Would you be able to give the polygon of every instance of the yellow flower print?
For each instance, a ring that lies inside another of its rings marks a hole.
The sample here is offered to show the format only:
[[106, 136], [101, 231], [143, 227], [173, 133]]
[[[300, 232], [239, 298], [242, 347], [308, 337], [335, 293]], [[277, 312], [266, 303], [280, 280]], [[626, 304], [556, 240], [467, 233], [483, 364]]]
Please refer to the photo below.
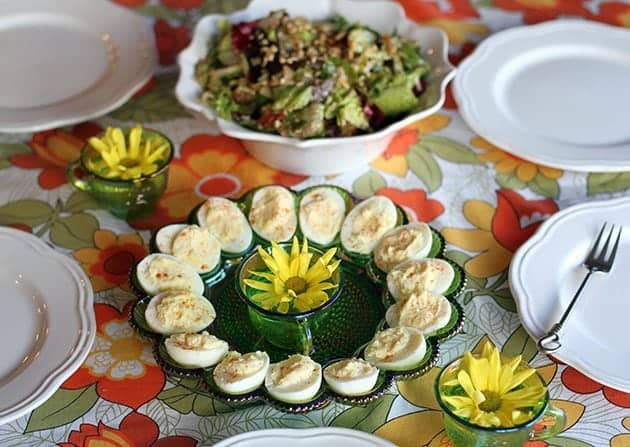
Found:
[[484, 153], [478, 154], [478, 159], [487, 162], [493, 163], [497, 173], [506, 174], [513, 174], [522, 182], [527, 183], [533, 180], [536, 176], [539, 173], [551, 180], [555, 180], [559, 178], [563, 175], [563, 171], [554, 168], [538, 165], [515, 156], [494, 145], [481, 137], [477, 136], [471, 140], [471, 144], [476, 147], [485, 151]]
[[[630, 433], [623, 433], [614, 436], [610, 442], [610, 447], [625, 447], [630, 446]], [[622, 425], [628, 430], [630, 430], [630, 417], [623, 418]]]
[[371, 166], [381, 171], [401, 177], [406, 177], [408, 170], [407, 155], [410, 147], [419, 142], [420, 135], [428, 134], [443, 129], [449, 125], [451, 118], [447, 115], [439, 114], [435, 114], [413, 123], [397, 132], [382, 155], [371, 163]]
[[423, 24], [436, 27], [442, 29], [447, 35], [450, 43], [461, 45], [469, 41], [469, 35], [475, 35], [481, 37], [487, 35], [490, 31], [486, 25], [479, 23], [465, 22], [460, 20], [441, 17], [424, 22]]

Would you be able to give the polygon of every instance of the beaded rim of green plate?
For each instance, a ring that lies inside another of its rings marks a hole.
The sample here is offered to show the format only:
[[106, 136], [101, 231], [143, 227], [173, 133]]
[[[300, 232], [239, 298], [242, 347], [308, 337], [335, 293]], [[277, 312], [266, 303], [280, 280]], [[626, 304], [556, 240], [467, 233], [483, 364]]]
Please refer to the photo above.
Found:
[[[447, 297], [453, 308], [451, 319], [444, 327], [435, 333], [426, 335], [427, 353], [418, 367], [404, 371], [379, 371], [383, 378], [380, 386], [363, 396], [348, 397], [336, 394], [322, 380], [322, 389], [312, 401], [300, 404], [291, 404], [280, 401], [270, 396], [262, 386], [252, 392], [242, 395], [229, 395], [208, 384], [208, 375], [211, 376], [213, 368], [186, 368], [169, 358], [163, 359], [163, 336], [151, 330], [144, 319], [143, 310], [151, 297], [141, 288], [135, 276], [136, 265], [130, 270], [129, 281], [132, 289], [139, 299], [134, 305], [129, 316], [130, 324], [142, 335], [153, 339], [154, 347], [154, 355], [160, 366], [169, 374], [186, 377], [201, 377], [210, 395], [229, 403], [250, 404], [261, 400], [269, 403], [280, 410], [291, 413], [300, 413], [322, 408], [333, 400], [352, 405], [364, 405], [380, 397], [387, 392], [394, 380], [407, 380], [419, 377], [427, 372], [437, 364], [439, 357], [439, 344], [463, 330], [465, 318], [462, 306], [454, 299], [466, 288], [467, 278], [462, 267], [445, 256], [445, 242], [443, 236], [431, 226], [433, 241], [430, 256], [443, 259], [452, 265], [461, 279], [453, 291], [447, 291]], [[207, 280], [206, 297], [217, 286], [232, 279], [230, 272], [246, 255], [253, 251], [259, 243], [268, 243], [254, 232], [253, 244], [244, 252], [237, 254], [221, 252], [220, 276], [214, 276]], [[344, 251], [338, 235], [337, 242], [329, 246], [337, 246], [345, 268], [359, 274], [368, 269], [371, 263], [371, 255], [351, 256]], [[293, 195], [297, 210], [301, 199], [308, 191], [318, 187], [328, 187], [345, 193], [356, 203], [360, 202], [351, 193], [338, 186], [325, 184], [310, 187], [298, 192], [288, 189]], [[246, 214], [247, 202], [261, 186], [248, 192], [233, 202]], [[382, 287], [381, 281], [374, 281], [379, 277], [370, 277], [370, 284], [374, 287], [380, 287], [379, 300], [384, 307], [388, 293], [386, 287]], [[399, 221], [398, 225], [403, 225], [409, 222], [406, 214], [400, 206], [396, 205]], [[198, 224], [196, 214], [203, 201], [191, 210], [187, 222]], [[374, 334], [385, 326], [383, 313], [382, 318], [374, 330]], [[299, 218], [296, 234], [303, 236], [299, 229]], [[213, 332], [212, 325], [205, 329]], [[155, 235], [151, 238], [153, 244]], [[313, 244], [317, 249], [319, 244]], [[364, 350], [365, 344], [359, 350]]]

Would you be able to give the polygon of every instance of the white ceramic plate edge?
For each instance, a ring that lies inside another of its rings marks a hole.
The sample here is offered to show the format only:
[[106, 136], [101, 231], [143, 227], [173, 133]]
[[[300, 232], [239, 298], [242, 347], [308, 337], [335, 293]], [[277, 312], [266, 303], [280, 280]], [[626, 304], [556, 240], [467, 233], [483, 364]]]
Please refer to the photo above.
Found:
[[[253, 0], [246, 9], [227, 15], [208, 15], [198, 22], [191, 43], [178, 55], [178, 62], [180, 73], [175, 90], [176, 97], [182, 104], [190, 109], [200, 113], [209, 120], [216, 120], [221, 132], [229, 136], [245, 140], [251, 140], [290, 144], [302, 148], [333, 145], [351, 142], [358, 143], [382, 138], [414, 122], [430, 115], [439, 110], [444, 105], [446, 88], [449, 82], [455, 77], [456, 71], [448, 60], [448, 38], [442, 30], [432, 27], [420, 26], [406, 18], [404, 11], [399, 4], [380, 1], [369, 1], [370, 6], [396, 9], [398, 14], [397, 28], [416, 27], [439, 35], [441, 64], [433, 69], [438, 69], [443, 77], [440, 84], [440, 96], [434, 105], [396, 122], [377, 132], [358, 136], [338, 138], [323, 138], [304, 140], [289, 138], [267, 133], [252, 131], [232, 122], [216, 117], [212, 110], [202, 104], [199, 99], [201, 90], [194, 76], [194, 65], [200, 58], [204, 57], [207, 51], [207, 43], [215, 28], [215, 22], [221, 18], [226, 18], [231, 22], [246, 20], [255, 11], [266, 8], [267, 0]], [[337, 11], [336, 4], [358, 6], [358, 0], [333, 0], [328, 2], [332, 11]], [[283, 4], [276, 4], [273, 9], [281, 8]]]
[[458, 66], [458, 72], [453, 82], [453, 96], [458, 105], [458, 110], [464, 120], [476, 133], [495, 145], [524, 159], [539, 164], [569, 170], [584, 172], [618, 172], [630, 169], [630, 154], [626, 163], [621, 165], [619, 161], [611, 161], [604, 158], [593, 160], [587, 163], [566, 158], [560, 159], [517, 149], [510, 142], [494, 135], [483, 122], [475, 108], [472, 98], [464, 93], [469, 90], [466, 86], [468, 73], [484, 62], [491, 50], [495, 47], [501, 46], [510, 40], [520, 38], [525, 34], [529, 37], [534, 33], [546, 33], [560, 30], [564, 28], [570, 29], [580, 27], [598, 29], [602, 32], [613, 33], [628, 33], [628, 30], [596, 22], [577, 19], [562, 19], [549, 22], [506, 29], [490, 36], [477, 47], [472, 54], [465, 58]]
[[52, 249], [37, 237], [24, 232], [6, 227], [0, 227], [0, 232], [22, 239], [35, 251], [46, 255], [51, 259], [56, 259], [76, 280], [82, 293], [78, 300], [81, 323], [81, 333], [71, 355], [59, 366], [52, 371], [47, 377], [31, 394], [27, 396], [16, 406], [6, 409], [0, 409], [0, 425], [7, 423], [31, 411], [46, 401], [61, 385], [83, 362], [89, 353], [96, 334], [96, 323], [93, 308], [93, 293], [89, 279], [80, 267], [68, 257]]
[[[579, 215], [582, 211], [600, 208], [609, 210], [616, 207], [630, 207], [630, 196], [612, 199], [583, 203], [566, 208], [558, 212], [545, 221], [537, 230], [515, 253], [510, 264], [508, 277], [510, 289], [517, 307], [517, 311], [523, 327], [532, 339], [537, 340], [548, 328], [541, 328], [527, 310], [532, 299], [527, 292], [522, 272], [524, 261], [534, 249], [538, 248], [545, 240], [550, 231], [563, 220]], [[573, 367], [588, 377], [607, 386], [630, 393], [630, 380], [617, 380], [606, 375], [605, 371], [601, 370], [597, 365], [588, 361], [588, 357], [577, 355], [571, 352], [565, 352], [562, 348], [554, 353], [553, 357]]]
[[[0, 123], [0, 132], [14, 133], [25, 132], [35, 132], [82, 122], [100, 117], [118, 108], [128, 101], [136, 92], [141, 87], [153, 76], [157, 61], [157, 51], [152, 31], [146, 19], [124, 7], [108, 1], [101, 1], [105, 8], [114, 8], [129, 15], [129, 19], [138, 22], [139, 27], [135, 30], [142, 34], [145, 41], [149, 43], [149, 53], [143, 67], [139, 64], [137, 73], [124, 89], [118, 85], [117, 90], [125, 90], [119, 93], [115, 91], [109, 101], [90, 111], [77, 110], [76, 112], [64, 114], [61, 112], [59, 117], [45, 120], [37, 120], [30, 122], [7, 124]], [[58, 106], [63, 108], [63, 101]], [[57, 103], [52, 105], [56, 108]], [[64, 4], [59, 1], [59, 5]]]
[[303, 442], [316, 441], [318, 437], [327, 436], [339, 436], [339, 441], [348, 440], [364, 441], [366, 447], [396, 447], [395, 445], [386, 440], [370, 434], [360, 431], [342, 428], [327, 428], [302, 429], [273, 429], [248, 432], [226, 439], [216, 444], [215, 447], [247, 447], [248, 440], [259, 440], [267, 438], [269, 445], [280, 440], [290, 440], [294, 445], [298, 446]]

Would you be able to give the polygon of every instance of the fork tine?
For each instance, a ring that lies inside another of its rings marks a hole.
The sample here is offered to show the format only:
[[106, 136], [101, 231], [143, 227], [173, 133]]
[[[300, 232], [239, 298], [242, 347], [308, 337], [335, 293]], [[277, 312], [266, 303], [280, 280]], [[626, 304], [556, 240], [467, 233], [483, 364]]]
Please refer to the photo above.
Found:
[[599, 255], [597, 256], [596, 261], [604, 263], [607, 258], [608, 247], [615, 229], [615, 225], [613, 224], [609, 232], [603, 247], [602, 248]]
[[600, 244], [605, 229], [607, 225], [606, 221], [602, 226], [598, 235], [592, 247], [592, 248], [587, 257], [587, 260], [595, 260], [596, 258], [597, 253], [597, 249]]
[[612, 249], [612, 252], [609, 259], [607, 263], [610, 265], [613, 263], [616, 255], [617, 249], [619, 245], [621, 233], [622, 231], [622, 227], [619, 227], [618, 233]]

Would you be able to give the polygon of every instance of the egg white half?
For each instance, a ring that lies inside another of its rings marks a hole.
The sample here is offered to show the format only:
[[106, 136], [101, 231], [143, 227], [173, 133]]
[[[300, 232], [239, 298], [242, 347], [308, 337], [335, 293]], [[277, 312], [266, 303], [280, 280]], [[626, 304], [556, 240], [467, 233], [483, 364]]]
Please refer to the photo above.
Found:
[[437, 294], [442, 294], [448, 290], [454, 280], [455, 272], [451, 264], [445, 260], [434, 258], [419, 260], [411, 260], [398, 265], [389, 272], [387, 276], [387, 286], [391, 295], [397, 300], [412, 293], [427, 290]]
[[[210, 272], [216, 268], [220, 261], [221, 247], [219, 241], [210, 233], [205, 229], [196, 230], [200, 228], [196, 225], [176, 224], [172, 224], [161, 228], [156, 235], [155, 241], [156, 247], [161, 253], [174, 255], [190, 265], [200, 274]], [[192, 262], [192, 257], [197, 258], [195, 262]]]
[[374, 250], [374, 262], [383, 272], [388, 272], [400, 264], [412, 259], [421, 259], [426, 257], [430, 251], [432, 244], [432, 234], [430, 228], [426, 223], [418, 222], [413, 222], [406, 225], [400, 226], [393, 229], [384, 234]]
[[245, 251], [252, 245], [253, 239], [253, 235], [252, 230], [245, 216], [235, 203], [227, 199], [220, 197], [209, 197], [198, 210], [196, 216], [200, 226], [206, 228], [214, 237], [218, 239], [224, 252], [237, 254]]
[[253, 196], [250, 210], [248, 215], [248, 219], [254, 231], [263, 238], [270, 241], [283, 242], [290, 240], [297, 230], [297, 215], [294, 197], [292, 193], [287, 189], [281, 186], [266, 186], [256, 190]]
[[[157, 333], [168, 335], [178, 333], [192, 333], [201, 331], [210, 325], [216, 317], [216, 312], [210, 301], [200, 295], [183, 291], [166, 291], [151, 298], [145, 310], [145, 319], [150, 328]], [[161, 309], [160, 305], [170, 300], [172, 304], [170, 314], [179, 307], [180, 309], [184, 306], [176, 303], [179, 301], [185, 304], [186, 314], [191, 317], [188, 320], [182, 321], [183, 317], [175, 321], [164, 321], [165, 319], [160, 317]]]
[[341, 229], [341, 242], [346, 251], [362, 254], [370, 254], [376, 246], [383, 235], [396, 226], [398, 217], [396, 206], [389, 198], [381, 196], [375, 196], [361, 202], [350, 211], [343, 222]]
[[[213, 378], [215, 383], [219, 389], [228, 394], [239, 395], [251, 392], [261, 386], [264, 381], [270, 366], [270, 359], [266, 352], [258, 351], [249, 353], [242, 355], [235, 351], [230, 351], [226, 356], [216, 367], [213, 372]], [[260, 367], [249, 370], [252, 365]]]
[[203, 294], [205, 286], [201, 278], [193, 268], [186, 263], [171, 255], [157, 253], [159, 254], [149, 254], [138, 263], [136, 270], [136, 277], [139, 284], [146, 293], [150, 295], [156, 295], [161, 292], [168, 290], [187, 290], [199, 295]]
[[415, 368], [421, 362], [425, 355], [427, 350], [426, 341], [421, 331], [415, 328], [409, 327], [396, 327], [386, 329], [377, 333], [366, 347], [364, 353], [365, 360], [380, 369], [402, 371]]
[[[302, 355], [296, 354], [283, 361], [271, 365], [265, 379], [265, 387], [270, 395], [274, 398], [281, 401], [289, 403], [304, 403], [313, 399], [321, 387], [322, 377], [322, 371], [321, 366], [308, 357]], [[288, 379], [288, 383], [281, 382]], [[295, 366], [299, 361], [299, 367]]]
[[340, 230], [346, 211], [346, 205], [342, 196], [333, 189], [325, 187], [319, 187], [310, 191], [301, 198], [299, 208], [299, 222], [301, 231], [307, 239], [315, 243], [326, 246], [334, 240]]
[[336, 362], [326, 367], [323, 371], [323, 375], [324, 379], [330, 388], [338, 394], [345, 396], [358, 396], [368, 394], [374, 387], [378, 378], [379, 370], [368, 362], [362, 359], [353, 358], [355, 359], [344, 359]]
[[442, 328], [449, 322], [452, 312], [452, 308], [448, 299], [443, 296], [427, 291], [420, 291], [422, 292], [412, 294], [390, 306], [386, 312], [386, 320], [389, 326], [393, 327], [400, 326], [410, 326], [420, 330], [424, 334], [429, 334]]
[[[227, 353], [229, 348], [228, 343], [213, 336], [204, 331], [200, 334], [179, 334], [169, 336], [164, 342], [166, 350], [173, 360], [184, 366], [199, 368], [204, 368], [212, 366], [218, 363]], [[209, 340], [210, 347], [204, 347], [185, 342], [186, 338], [191, 336], [194, 337], [202, 337]]]

